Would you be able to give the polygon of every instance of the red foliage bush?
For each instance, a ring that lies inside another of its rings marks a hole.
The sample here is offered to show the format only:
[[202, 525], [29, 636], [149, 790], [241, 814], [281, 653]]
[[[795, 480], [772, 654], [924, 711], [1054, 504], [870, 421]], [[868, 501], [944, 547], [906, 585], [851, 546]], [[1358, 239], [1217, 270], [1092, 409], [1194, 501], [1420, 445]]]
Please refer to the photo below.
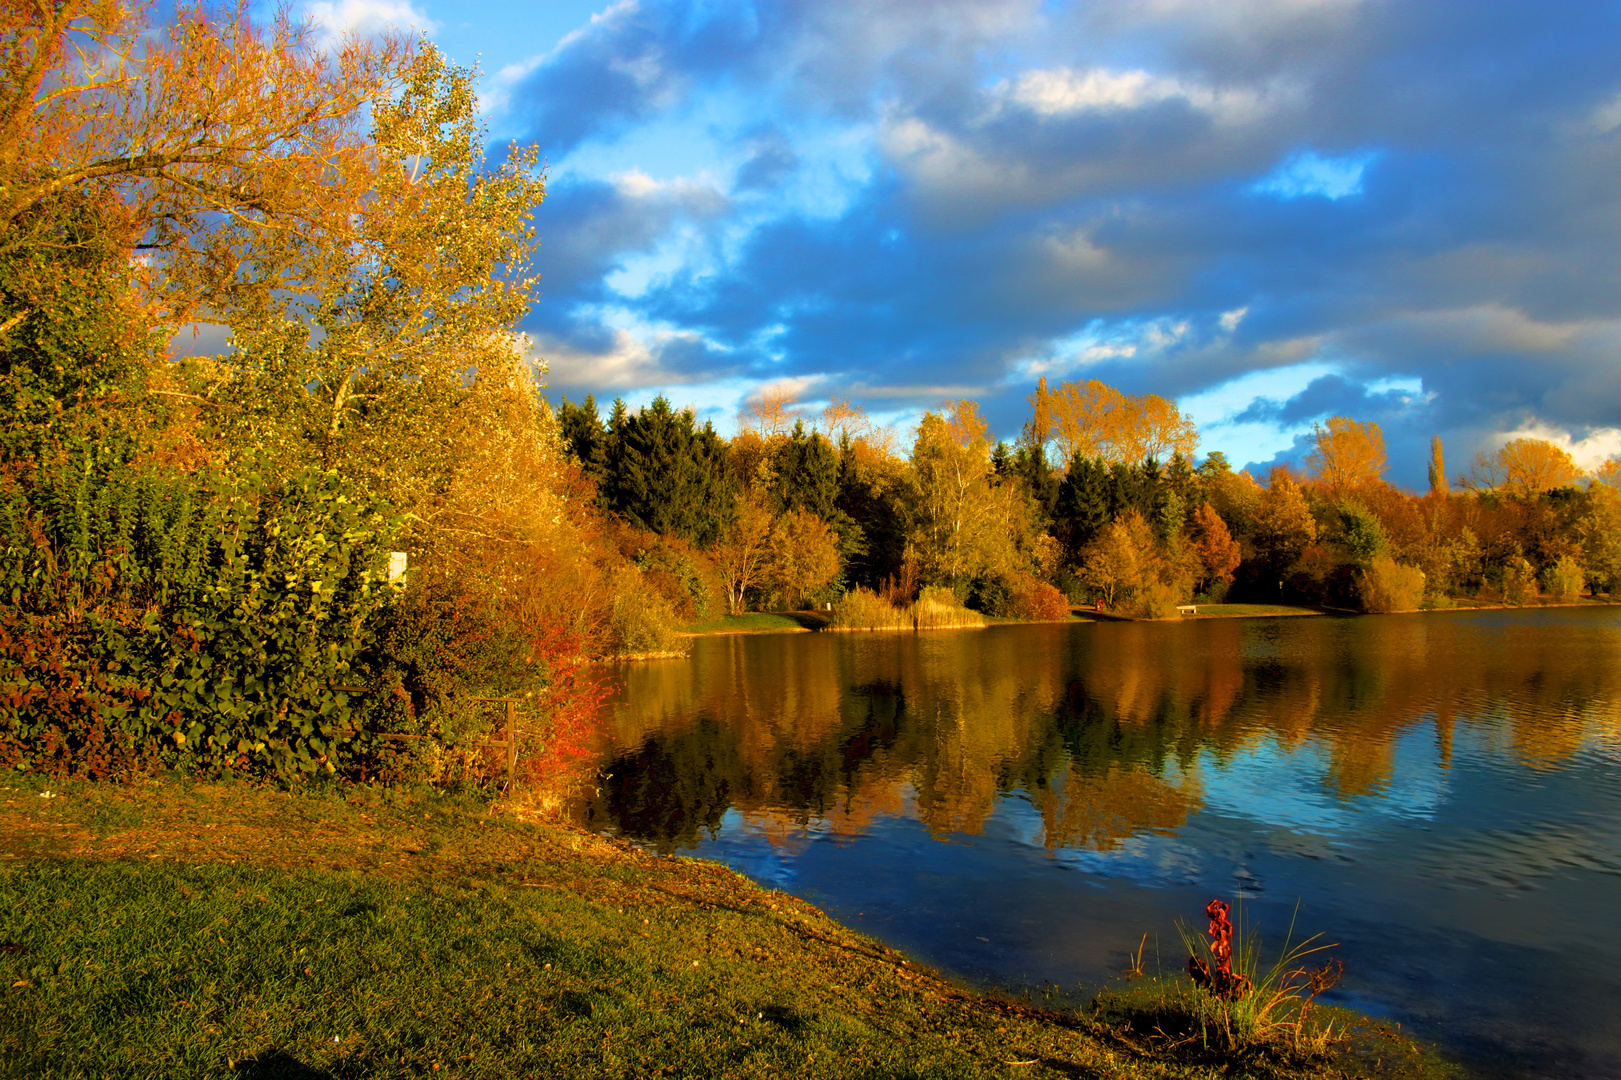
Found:
[[1043, 581], [1032, 579], [1020, 585], [1015, 591], [1012, 604], [1014, 617], [1025, 620], [1038, 621], [1066, 620], [1070, 615], [1070, 605], [1068, 600], [1057, 588]]

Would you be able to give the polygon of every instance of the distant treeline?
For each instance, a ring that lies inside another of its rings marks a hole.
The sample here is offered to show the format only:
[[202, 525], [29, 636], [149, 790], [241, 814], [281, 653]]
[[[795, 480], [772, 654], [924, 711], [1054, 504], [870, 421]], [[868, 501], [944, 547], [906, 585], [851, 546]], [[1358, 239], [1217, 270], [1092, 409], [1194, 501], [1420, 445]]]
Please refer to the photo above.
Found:
[[[732, 609], [846, 602], [859, 590], [903, 607], [927, 587], [950, 589], [961, 604], [992, 616], [1017, 617], [1055, 610], [1035, 596], [1161, 618], [1192, 601], [1290, 602], [1367, 611], [1405, 610], [1464, 598], [1515, 604], [1612, 592], [1621, 564], [1621, 526], [1616, 460], [1589, 477], [1554, 443], [1519, 438], [1477, 461], [1452, 491], [1438, 438], [1432, 446], [1430, 490], [1418, 496], [1389, 485], [1383, 437], [1378, 425], [1338, 416], [1317, 427], [1305, 470], [1274, 469], [1262, 484], [1214, 451], [1193, 464], [1197, 433], [1172, 404], [1154, 396], [1130, 397], [1096, 381], [1049, 388], [1044, 380], [1031, 399], [1032, 415], [1017, 443], [991, 442], [973, 401], [953, 401], [923, 417], [908, 455], [896, 452], [897, 434], [873, 426], [859, 408], [839, 400], [813, 417], [780, 392], [751, 404], [730, 441], [661, 398], [635, 414], [616, 401], [605, 421], [591, 398], [556, 408], [565, 444], [592, 482], [600, 509], [680, 550], [691, 583], [713, 573]], [[674, 596], [677, 607], [703, 598]]]

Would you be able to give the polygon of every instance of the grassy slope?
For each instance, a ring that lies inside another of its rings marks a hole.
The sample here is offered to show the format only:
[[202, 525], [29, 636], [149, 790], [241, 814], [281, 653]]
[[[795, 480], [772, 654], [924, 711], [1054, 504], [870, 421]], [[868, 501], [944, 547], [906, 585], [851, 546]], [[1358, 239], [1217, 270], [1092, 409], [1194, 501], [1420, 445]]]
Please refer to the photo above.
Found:
[[1321, 615], [1322, 611], [1313, 608], [1291, 605], [1259, 604], [1197, 604], [1198, 618], [1229, 618]]
[[[71, 786], [47, 799], [33, 786], [0, 791], [0, 1075], [54, 1077], [249, 1075], [262, 1077], [751, 1076], [847, 1077], [1341, 1075], [1338, 1067], [1257, 1060], [1242, 1068], [1168, 1059], [1128, 1030], [963, 991], [795, 899], [759, 888], [715, 863], [654, 857], [629, 847], [447, 797], [352, 789], [290, 794], [243, 786]], [[1378, 1033], [1383, 1075], [1417, 1075], [1418, 1058], [1408, 1045]]]
[[807, 612], [788, 614], [768, 612], [754, 612], [735, 616], [727, 616], [685, 627], [682, 632], [694, 635], [704, 635], [773, 632], [799, 632], [817, 628], [827, 621], [815, 613]]

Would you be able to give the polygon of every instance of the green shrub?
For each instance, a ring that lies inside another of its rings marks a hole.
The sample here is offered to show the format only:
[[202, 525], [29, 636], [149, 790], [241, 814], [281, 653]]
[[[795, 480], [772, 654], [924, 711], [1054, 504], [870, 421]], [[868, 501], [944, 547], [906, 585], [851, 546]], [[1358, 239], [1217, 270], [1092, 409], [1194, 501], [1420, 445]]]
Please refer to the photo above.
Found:
[[1523, 605], [1537, 598], [1538, 592], [1536, 576], [1529, 562], [1519, 555], [1509, 559], [1503, 567], [1502, 580], [1502, 598], [1504, 603], [1513, 606]]
[[12, 477], [0, 490], [0, 666], [0, 762], [20, 770], [98, 776], [146, 765], [291, 774], [336, 770], [368, 746], [365, 697], [356, 664], [372, 639], [375, 616], [396, 598], [383, 570], [395, 525], [379, 506], [360, 502], [337, 476], [312, 469], [276, 483], [255, 475], [175, 472], [136, 464], [105, 446], [92, 446]]
[[1563, 602], [1572, 602], [1581, 595], [1585, 584], [1585, 577], [1582, 567], [1570, 555], [1562, 555], [1556, 563], [1545, 570], [1543, 576], [1544, 587], [1548, 593]]
[[1417, 610], [1423, 602], [1425, 582], [1424, 574], [1416, 567], [1397, 563], [1386, 554], [1373, 559], [1369, 566], [1361, 572], [1359, 579], [1360, 600], [1364, 611], [1377, 613]]
[[644, 584], [656, 588], [668, 603], [678, 621], [683, 624], [706, 621], [720, 616], [726, 609], [724, 588], [709, 558], [678, 537], [672, 536], [650, 536], [651, 543], [637, 554], [636, 565], [643, 572]]
[[972, 580], [966, 606], [995, 618], [1017, 618], [1014, 613], [1016, 584], [1000, 573], [986, 573]]

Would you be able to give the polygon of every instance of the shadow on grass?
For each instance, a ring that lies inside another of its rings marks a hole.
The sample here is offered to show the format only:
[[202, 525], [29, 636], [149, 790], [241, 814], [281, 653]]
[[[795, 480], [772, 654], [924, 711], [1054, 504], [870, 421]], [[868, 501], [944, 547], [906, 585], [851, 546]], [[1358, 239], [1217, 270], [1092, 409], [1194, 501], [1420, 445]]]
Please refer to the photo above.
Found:
[[333, 1073], [309, 1066], [283, 1051], [279, 1051], [238, 1062], [233, 1073], [244, 1080], [337, 1080]]

